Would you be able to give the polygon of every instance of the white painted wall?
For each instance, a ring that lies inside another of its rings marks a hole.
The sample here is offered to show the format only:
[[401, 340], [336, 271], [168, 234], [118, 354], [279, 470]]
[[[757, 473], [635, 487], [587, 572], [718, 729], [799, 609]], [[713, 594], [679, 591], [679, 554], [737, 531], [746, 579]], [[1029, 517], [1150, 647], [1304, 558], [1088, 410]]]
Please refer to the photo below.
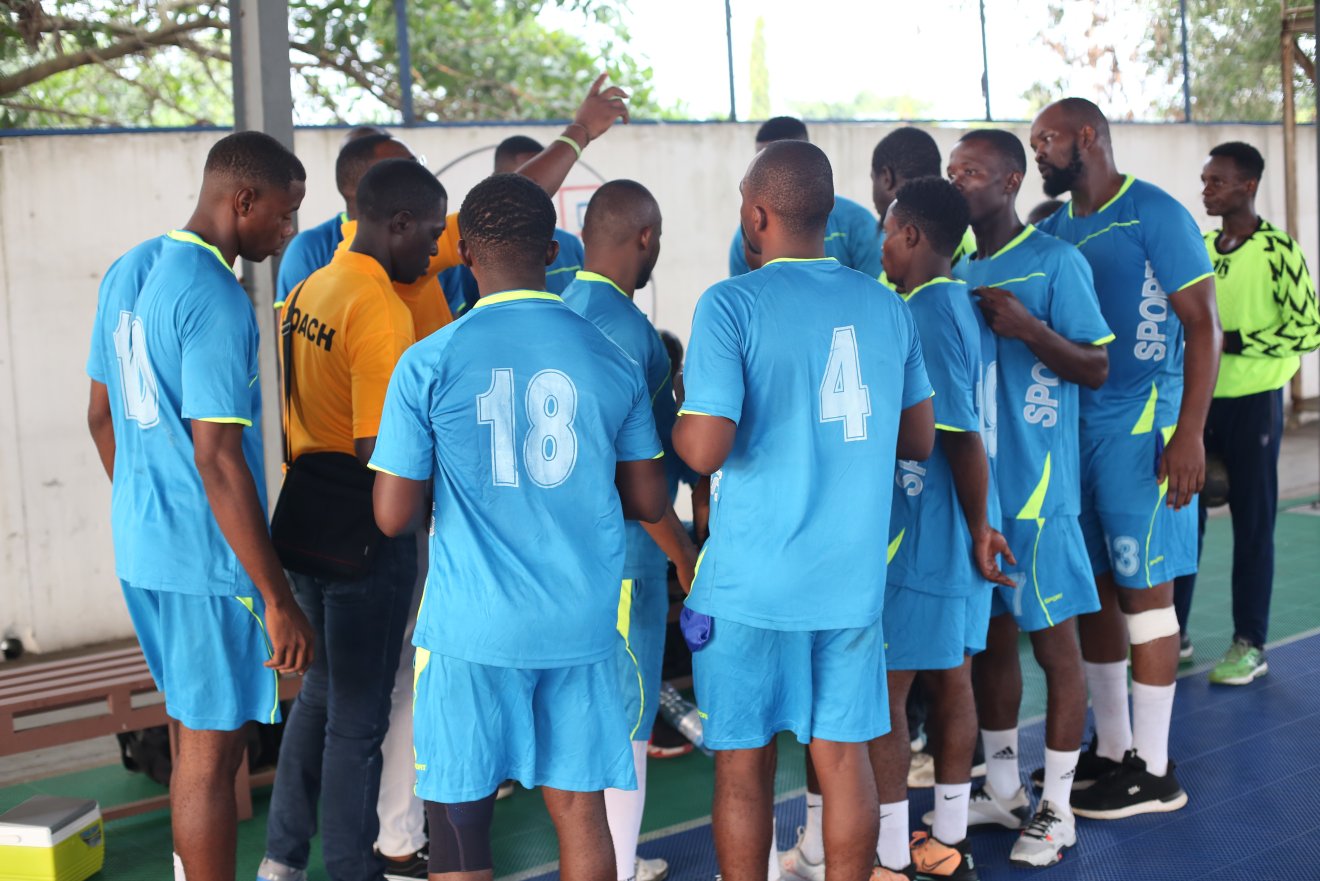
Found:
[[[146, 133], [0, 138], [0, 626], [0, 630], [21, 637], [31, 650], [51, 651], [131, 634], [114, 575], [108, 519], [109, 491], [85, 427], [87, 342], [101, 274], [114, 259], [139, 241], [185, 222], [194, 203], [205, 153], [218, 133]], [[642, 296], [659, 325], [686, 337], [694, 304], [705, 287], [723, 276], [738, 205], [737, 184], [751, 155], [755, 125], [666, 124], [619, 128], [589, 147], [583, 159], [600, 177], [579, 166], [570, 177], [560, 203], [561, 223], [574, 229], [579, 208], [600, 178], [633, 177], [653, 189], [665, 213], [663, 253], [656, 274], [655, 297]], [[1120, 168], [1156, 182], [1179, 198], [1206, 225], [1199, 201], [1199, 168], [1209, 147], [1227, 140], [1245, 140], [1260, 146], [1269, 163], [1259, 209], [1279, 225], [1283, 225], [1282, 136], [1279, 127], [1117, 125], [1114, 131]], [[434, 169], [470, 151], [478, 151], [443, 174], [455, 211], [462, 197], [489, 169], [492, 147], [510, 133], [525, 132], [548, 142], [558, 128], [526, 125], [419, 129], [404, 136]], [[874, 145], [893, 125], [813, 125], [812, 137], [832, 157], [838, 192], [869, 206], [869, 158]], [[333, 183], [333, 162], [342, 134], [336, 130], [299, 130], [296, 149], [309, 169], [309, 191], [301, 217], [304, 225], [315, 224], [341, 209]], [[1301, 240], [1312, 267], [1318, 266], [1314, 128], [1300, 131]], [[1033, 168], [1020, 203], [1024, 213], [1043, 195]], [[945, 153], [962, 133], [955, 127], [932, 130]], [[1308, 395], [1317, 394], [1316, 357], [1307, 360]]]

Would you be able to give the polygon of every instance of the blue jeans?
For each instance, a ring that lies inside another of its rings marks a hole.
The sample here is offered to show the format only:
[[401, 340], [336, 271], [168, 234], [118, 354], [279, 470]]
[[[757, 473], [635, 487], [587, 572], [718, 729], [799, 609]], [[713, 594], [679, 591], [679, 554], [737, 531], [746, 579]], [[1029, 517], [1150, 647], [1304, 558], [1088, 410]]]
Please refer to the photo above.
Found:
[[333, 881], [380, 881], [384, 865], [372, 849], [378, 833], [376, 805], [381, 771], [381, 744], [388, 728], [391, 693], [417, 571], [416, 537], [411, 535], [383, 541], [370, 576], [354, 583], [328, 582], [290, 572], [295, 596], [316, 633], [315, 660], [306, 673], [285, 727], [269, 813], [266, 857], [291, 868], [304, 869], [308, 865], [310, 841], [317, 831], [317, 807], [320, 802], [323, 859]]

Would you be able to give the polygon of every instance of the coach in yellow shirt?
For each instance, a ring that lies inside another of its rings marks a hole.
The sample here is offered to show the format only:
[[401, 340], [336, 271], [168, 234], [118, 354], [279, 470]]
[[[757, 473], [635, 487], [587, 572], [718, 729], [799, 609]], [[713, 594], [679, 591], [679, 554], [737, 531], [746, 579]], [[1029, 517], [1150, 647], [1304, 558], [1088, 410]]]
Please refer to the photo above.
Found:
[[[270, 810], [266, 853], [258, 877], [296, 879], [304, 876], [319, 806], [324, 861], [330, 879], [381, 878], [384, 863], [373, 850], [378, 828], [376, 806], [382, 762], [380, 748], [388, 726], [390, 697], [416, 577], [416, 543], [412, 535], [382, 541], [368, 576], [353, 582], [334, 582], [290, 572], [296, 598], [316, 632], [316, 655], [288, 718]], [[358, 226], [351, 243], [289, 294], [284, 316], [293, 330], [291, 362], [292, 391], [286, 420], [293, 460], [312, 451], [354, 454], [365, 465], [373, 452], [389, 378], [400, 356], [415, 340], [414, 317], [395, 289], [415, 283], [426, 274], [445, 228], [446, 193], [428, 169], [411, 159], [390, 159], [375, 164], [358, 183]]]

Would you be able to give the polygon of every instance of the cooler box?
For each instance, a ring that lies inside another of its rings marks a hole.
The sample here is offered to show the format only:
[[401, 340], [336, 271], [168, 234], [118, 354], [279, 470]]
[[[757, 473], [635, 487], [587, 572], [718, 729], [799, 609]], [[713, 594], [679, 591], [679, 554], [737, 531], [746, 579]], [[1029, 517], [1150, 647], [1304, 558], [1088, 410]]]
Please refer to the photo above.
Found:
[[0, 881], [83, 881], [101, 870], [104, 860], [104, 840], [103, 823], [98, 804], [92, 800], [37, 796], [0, 815]]

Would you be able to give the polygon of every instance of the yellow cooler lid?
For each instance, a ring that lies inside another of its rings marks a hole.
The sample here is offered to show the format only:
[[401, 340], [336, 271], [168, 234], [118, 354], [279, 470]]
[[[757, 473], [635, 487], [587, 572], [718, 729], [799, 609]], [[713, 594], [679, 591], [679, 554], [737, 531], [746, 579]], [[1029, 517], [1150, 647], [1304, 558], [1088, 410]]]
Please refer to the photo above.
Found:
[[37, 796], [0, 815], [0, 846], [52, 847], [94, 822], [99, 816], [99, 806], [94, 800], [46, 796]]

